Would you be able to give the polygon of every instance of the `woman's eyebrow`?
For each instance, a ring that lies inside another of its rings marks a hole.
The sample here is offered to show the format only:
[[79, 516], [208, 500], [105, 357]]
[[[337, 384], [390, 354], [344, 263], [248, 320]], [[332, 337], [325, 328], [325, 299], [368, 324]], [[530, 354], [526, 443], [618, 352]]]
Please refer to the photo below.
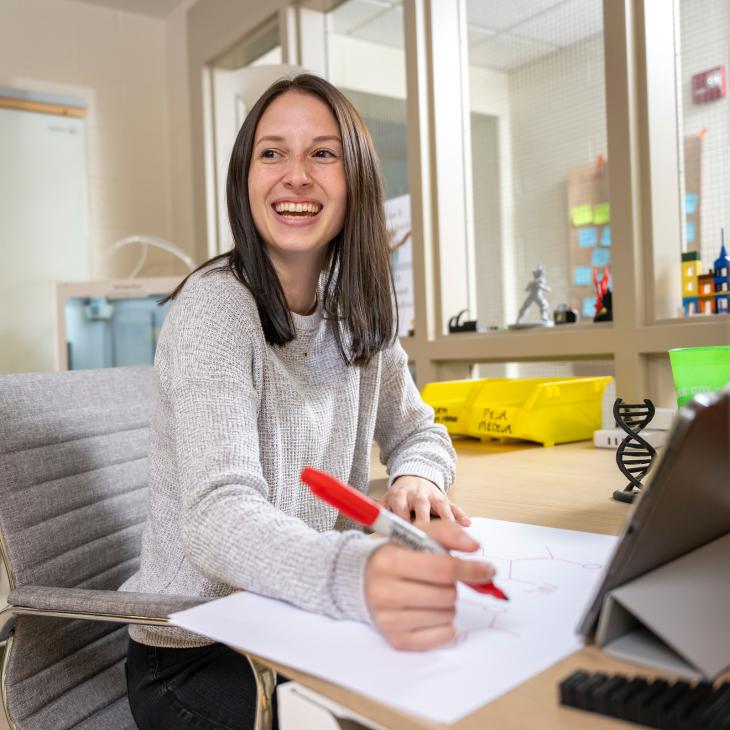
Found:
[[[281, 142], [285, 141], [285, 137], [278, 135], [267, 135], [259, 138], [254, 144], [257, 145], [266, 141]], [[334, 141], [341, 143], [340, 135], [322, 135], [315, 137], [312, 141], [315, 143], [326, 141]]]
[[341, 143], [341, 138], [337, 135], [325, 135], [319, 136], [313, 139], [314, 142], [319, 142], [331, 140], [336, 141]]
[[280, 142], [284, 141], [284, 137], [276, 135], [269, 135], [261, 137], [254, 143], [257, 145], [265, 141], [271, 141]]

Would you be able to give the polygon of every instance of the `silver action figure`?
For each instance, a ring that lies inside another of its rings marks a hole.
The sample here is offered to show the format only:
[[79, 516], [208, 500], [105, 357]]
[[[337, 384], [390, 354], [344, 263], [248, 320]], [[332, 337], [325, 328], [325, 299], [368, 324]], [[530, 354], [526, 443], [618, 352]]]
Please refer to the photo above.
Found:
[[541, 263], [533, 272], [533, 280], [526, 285], [525, 290], [528, 294], [519, 311], [516, 323], [518, 326], [527, 311], [533, 303], [537, 304], [540, 309], [541, 326], [548, 326], [552, 324], [549, 319], [549, 305], [542, 292], [550, 292], [551, 288], [547, 285], [543, 266]]

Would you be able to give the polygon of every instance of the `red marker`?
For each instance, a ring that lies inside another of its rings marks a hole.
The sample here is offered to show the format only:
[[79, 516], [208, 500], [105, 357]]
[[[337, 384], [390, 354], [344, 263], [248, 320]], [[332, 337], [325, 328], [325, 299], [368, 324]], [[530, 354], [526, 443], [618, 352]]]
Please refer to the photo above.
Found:
[[[368, 527], [379, 534], [390, 538], [403, 545], [418, 551], [434, 553], [448, 554], [448, 550], [412, 524], [383, 508], [370, 498], [348, 485], [343, 483], [326, 473], [307, 466], [301, 473], [301, 480], [308, 485], [313, 493], [355, 521]], [[466, 584], [478, 592], [491, 595], [502, 600], [509, 600], [505, 593], [491, 582], [483, 584]]]

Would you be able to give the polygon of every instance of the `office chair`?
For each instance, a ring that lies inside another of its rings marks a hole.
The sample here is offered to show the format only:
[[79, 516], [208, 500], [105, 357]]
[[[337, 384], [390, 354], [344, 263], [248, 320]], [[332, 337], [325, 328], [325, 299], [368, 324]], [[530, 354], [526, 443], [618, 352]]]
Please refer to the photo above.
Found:
[[[132, 730], [136, 728], [127, 699], [124, 667], [129, 623], [166, 625], [168, 615], [207, 600], [195, 597], [116, 592], [117, 588], [138, 569], [141, 538], [147, 507], [149, 428], [153, 395], [153, 370], [149, 367], [125, 368], [0, 376], [0, 550], [9, 581], [8, 605], [0, 611], [0, 634], [2, 658], [2, 701], [10, 727], [19, 730]], [[277, 675], [249, 658], [258, 686], [257, 730], [271, 728], [271, 701]]]

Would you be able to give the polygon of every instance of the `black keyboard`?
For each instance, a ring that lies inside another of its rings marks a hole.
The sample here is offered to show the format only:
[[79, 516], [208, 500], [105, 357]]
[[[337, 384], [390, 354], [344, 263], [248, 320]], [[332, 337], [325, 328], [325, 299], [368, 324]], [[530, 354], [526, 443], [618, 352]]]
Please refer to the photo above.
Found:
[[730, 730], [730, 681], [716, 686], [709, 682], [703, 681], [692, 684], [685, 681], [668, 682], [661, 679], [654, 680], [638, 677], [631, 678], [621, 675], [609, 675], [601, 672], [591, 673], [581, 670], [577, 670], [559, 684], [560, 704], [567, 706], [612, 717], [644, 726], [664, 730]]

